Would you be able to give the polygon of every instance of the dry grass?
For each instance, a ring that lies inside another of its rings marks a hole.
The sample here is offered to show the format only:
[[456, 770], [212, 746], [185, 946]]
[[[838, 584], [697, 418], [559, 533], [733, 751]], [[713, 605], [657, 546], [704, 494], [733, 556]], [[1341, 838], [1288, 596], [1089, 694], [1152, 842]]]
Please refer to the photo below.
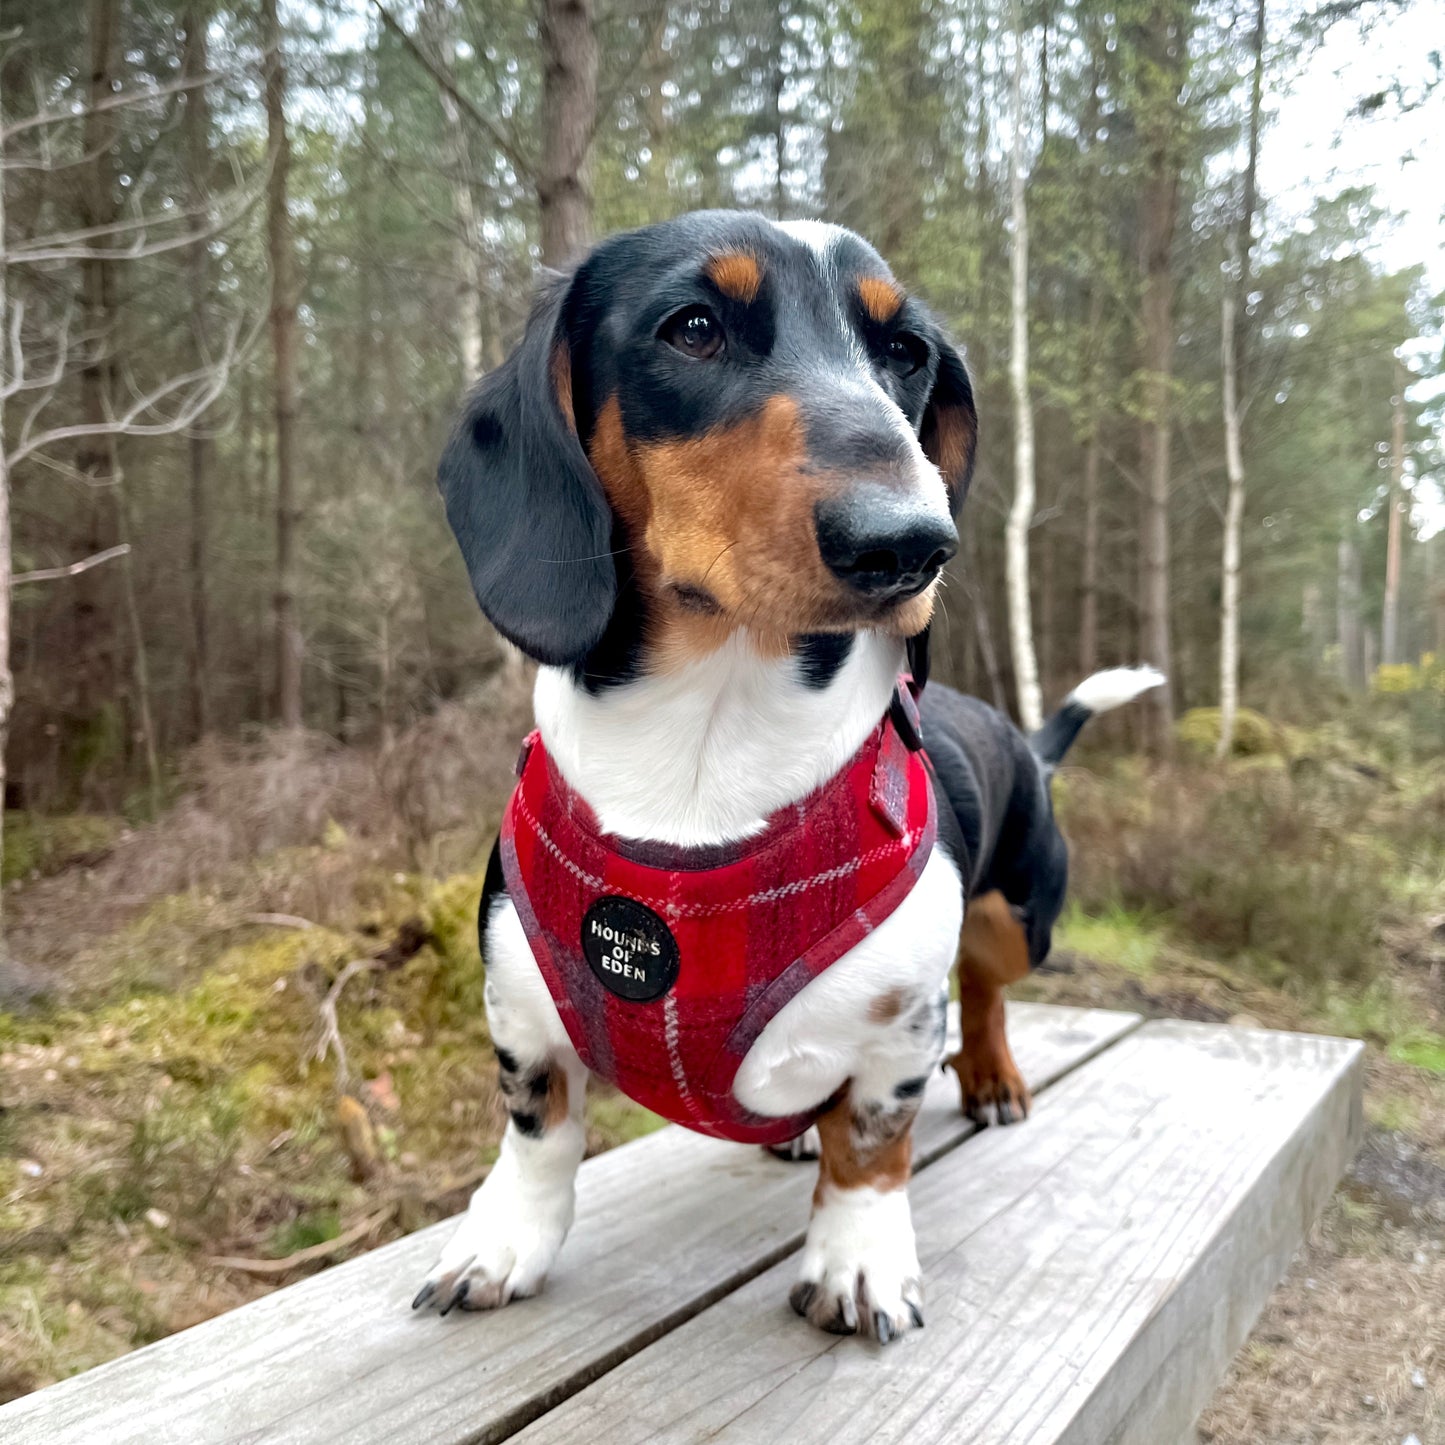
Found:
[[375, 906], [376, 878], [398, 870], [441, 876], [473, 866], [487, 845], [511, 783], [518, 745], [530, 722], [530, 699], [520, 681], [499, 673], [485, 693], [467, 703], [449, 703], [381, 749], [347, 748], [322, 735], [267, 733], [249, 742], [208, 741], [183, 762], [183, 795], [163, 819], [121, 835], [104, 853], [10, 891], [7, 901], [9, 943], [32, 984], [52, 996], [93, 998], [130, 983], [173, 987], [216, 958], [236, 928], [255, 913], [291, 913], [324, 925], [343, 925]]
[[1431, 1226], [1422, 1211], [1401, 1218], [1398, 1196], [1379, 1194], [1354, 1180], [1332, 1203], [1265, 1310], [1217, 1396], [1199, 1422], [1199, 1439], [1212, 1445], [1400, 1445], [1412, 1432], [1423, 1445], [1445, 1439], [1445, 1256], [1440, 1241], [1441, 1218]]

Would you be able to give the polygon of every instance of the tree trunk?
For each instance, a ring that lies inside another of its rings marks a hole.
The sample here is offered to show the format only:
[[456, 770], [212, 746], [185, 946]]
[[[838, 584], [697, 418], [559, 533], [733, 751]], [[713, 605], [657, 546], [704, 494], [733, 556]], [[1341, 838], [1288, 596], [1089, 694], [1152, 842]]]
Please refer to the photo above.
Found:
[[787, 216], [786, 163], [786, 128], [782, 108], [782, 100], [786, 79], [783, 60], [783, 52], [786, 41], [786, 24], [790, 7], [788, 0], [777, 0], [774, 17], [773, 49], [769, 91], [769, 106], [772, 122], [775, 156], [774, 179], [774, 220], [783, 221]]
[[1404, 501], [1403, 470], [1405, 431], [1405, 409], [1404, 396], [1407, 380], [1403, 365], [1396, 361], [1393, 401], [1391, 466], [1388, 499], [1387, 548], [1380, 657], [1383, 664], [1392, 665], [1402, 661], [1403, 655], [1399, 630], [1399, 605]]
[[1006, 563], [1010, 640], [1015, 672], [1019, 720], [1026, 731], [1034, 731], [1042, 724], [1042, 705], [1032, 626], [1029, 573], [1029, 533], [1035, 509], [1035, 441], [1028, 375], [1028, 223], [1025, 197], [1022, 75], [1024, 64], [1023, 22], [1019, 0], [1013, 0], [1014, 48], [1012, 107], [1013, 134], [1010, 167], [1012, 224], [1011, 271], [1012, 342], [1010, 360], [1010, 376], [1014, 415], [1014, 493], [1006, 528]]
[[[10, 502], [10, 479], [5, 439], [5, 398], [11, 354], [8, 348], [0, 348], [0, 856], [3, 856], [6, 761], [10, 718], [14, 697], [11, 664], [11, 583], [13, 571]], [[0, 336], [9, 336], [8, 233], [4, 185], [0, 183]], [[0, 1002], [15, 987], [5, 933], [5, 891], [0, 887]], [[0, 179], [4, 176], [4, 131], [0, 129]], [[3, 67], [0, 67], [0, 101], [3, 101]], [[5, 108], [0, 103], [0, 116]]]
[[297, 410], [295, 335], [298, 301], [288, 201], [289, 142], [285, 114], [286, 78], [277, 0], [261, 0], [263, 31], [265, 95], [270, 173], [267, 200], [267, 238], [272, 290], [269, 318], [273, 353], [276, 442], [276, 573], [274, 599], [277, 717], [284, 728], [299, 728], [302, 723], [302, 638], [298, 616], [298, 581], [297, 538], [300, 522], [294, 454], [294, 433]]
[[1096, 419], [1091, 428], [1085, 449], [1083, 487], [1084, 496], [1083, 537], [1081, 564], [1079, 651], [1080, 677], [1086, 677], [1096, 670], [1098, 665], [1098, 603], [1099, 523], [1100, 505], [1099, 492], [1101, 447], [1098, 424]]
[[116, 481], [114, 496], [117, 536], [128, 549], [120, 560], [123, 599], [128, 626], [131, 634], [133, 679], [136, 695], [136, 713], [146, 768], [150, 817], [155, 818], [160, 812], [162, 785], [154, 721], [146, 640], [135, 587], [133, 529], [130, 524], [129, 499], [125, 491], [119, 456], [119, 437], [114, 431], [104, 439], [109, 449], [111, 471]]
[[[199, 425], [188, 438], [190, 524], [189, 551], [191, 644], [190, 693], [192, 734], [199, 739], [210, 729], [210, 674], [207, 557], [208, 553], [210, 439]], [[210, 284], [209, 241], [203, 237], [207, 229], [211, 166], [209, 105], [205, 86], [197, 84], [184, 96], [189, 190], [198, 238], [189, 250], [188, 265], [192, 351], [197, 371], [209, 360], [207, 327]], [[184, 14], [183, 76], [195, 82], [207, 69], [207, 6], [193, 2]]]
[[1241, 538], [1246, 486], [1241, 443], [1241, 415], [1239, 402], [1242, 338], [1236, 338], [1236, 320], [1242, 329], [1246, 320], [1251, 275], [1253, 219], [1257, 203], [1257, 179], [1263, 83], [1266, 0], [1258, 0], [1251, 46], [1253, 64], [1248, 132], [1248, 159], [1244, 178], [1243, 199], [1235, 258], [1234, 295], [1226, 283], [1223, 305], [1223, 399], [1228, 495], [1223, 543], [1220, 668], [1220, 732], [1216, 757], [1226, 759], [1231, 751], [1238, 704]]
[[[114, 346], [115, 305], [113, 261], [96, 256], [80, 261], [84, 359], [80, 369], [80, 420], [97, 431], [78, 441], [74, 465], [85, 481], [79, 504], [81, 520], [75, 548], [80, 556], [93, 555], [115, 544], [113, 499], [109, 494], [115, 484], [103, 429], [111, 417], [115, 375]], [[120, 0], [90, 0], [88, 12], [89, 47], [88, 108], [82, 124], [83, 165], [79, 169], [80, 214], [87, 230], [112, 226], [118, 215], [115, 147], [119, 130], [118, 111], [99, 108], [113, 99], [119, 57]], [[101, 707], [117, 694], [118, 615], [110, 573], [98, 568], [77, 576], [72, 588], [73, 640], [66, 709], [71, 725], [83, 735]]]
[[1223, 403], [1228, 494], [1223, 541], [1220, 666], [1220, 732], [1215, 755], [1222, 760], [1230, 756], [1238, 704], [1240, 552], [1245, 486], [1240, 437], [1235, 340], [1235, 298], [1227, 286], [1222, 304]]
[[1141, 643], [1144, 659], [1163, 672], [1167, 681], [1144, 697], [1144, 717], [1150, 749], [1161, 757], [1172, 751], [1173, 690], [1171, 681], [1170, 594], [1170, 542], [1169, 527], [1172, 363], [1175, 343], [1173, 308], [1175, 287], [1172, 266], [1181, 173], [1178, 132], [1182, 124], [1179, 107], [1187, 60], [1187, 41], [1169, 0], [1153, 5], [1142, 43], [1145, 93], [1143, 135], [1146, 166], [1140, 222], [1143, 401], [1140, 444], [1142, 495], [1140, 534], [1141, 579], [1140, 600]]
[[[443, 113], [455, 234], [452, 248], [459, 295], [455, 321], [458, 352], [468, 387], [482, 374], [481, 229], [472, 187], [470, 150], [459, 107], [452, 93], [444, 86], [438, 86], [438, 98]], [[456, 56], [456, 12], [454, 0], [426, 0], [423, 14], [439, 64], [447, 75], [454, 75]]]
[[1351, 518], [1346, 520], [1338, 546], [1337, 591], [1337, 627], [1340, 661], [1341, 679], [1348, 688], [1359, 690], [1366, 685], [1366, 671], [1364, 648], [1364, 631], [1361, 615], [1361, 560], [1359, 548], [1352, 533], [1357, 523]]
[[592, 0], [540, 0], [539, 26], [544, 63], [541, 111], [542, 153], [537, 185], [543, 265], [559, 269], [579, 256], [591, 240], [592, 203], [583, 172], [597, 120], [597, 75], [598, 53]]

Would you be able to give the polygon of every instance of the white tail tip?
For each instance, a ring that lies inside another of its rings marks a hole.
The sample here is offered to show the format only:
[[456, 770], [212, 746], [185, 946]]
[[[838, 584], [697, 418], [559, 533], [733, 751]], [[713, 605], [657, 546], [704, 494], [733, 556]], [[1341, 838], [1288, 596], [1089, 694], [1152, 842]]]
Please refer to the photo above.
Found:
[[1113, 668], [1094, 673], [1080, 683], [1071, 693], [1064, 703], [1081, 706], [1094, 715], [1126, 705], [1145, 692], [1165, 683], [1165, 675], [1153, 666], [1144, 665], [1131, 668]]

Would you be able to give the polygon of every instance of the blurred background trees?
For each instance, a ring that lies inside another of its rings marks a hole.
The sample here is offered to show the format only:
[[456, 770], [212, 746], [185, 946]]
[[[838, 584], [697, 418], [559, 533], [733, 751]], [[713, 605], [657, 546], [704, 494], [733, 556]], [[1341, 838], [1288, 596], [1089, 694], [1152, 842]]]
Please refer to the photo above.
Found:
[[[1441, 647], [1445, 586], [1433, 414], [1417, 379], [1438, 372], [1438, 309], [1421, 270], [1387, 274], [1370, 248], [1389, 220], [1366, 192], [1324, 194], [1304, 221], [1274, 215], [1258, 181], [1257, 150], [1269, 148], [1268, 103], [1327, 29], [1385, 12], [1242, 0], [1048, 0], [1005, 7], [970, 0], [325, 0], [11, 1], [3, 35], [5, 418], [16, 573], [48, 573], [128, 547], [82, 572], [15, 585], [9, 807], [152, 811], [179, 756], [203, 736], [301, 724], [346, 740], [382, 740], [507, 664], [474, 608], [432, 492], [432, 464], [460, 394], [516, 340], [539, 263], [563, 265], [595, 235], [702, 205], [838, 220], [865, 233], [967, 346], [983, 417], [983, 455], [938, 650], [943, 675], [1013, 707], [1036, 667], [1046, 708], [1091, 667], [1148, 658], [1168, 667], [1173, 686], [1132, 724], [1155, 751], [1168, 750], [1176, 713], [1230, 696], [1289, 713]], [[1004, 545], [1010, 501], [1020, 572], [1010, 608]], [[1026, 218], [1031, 246], [1011, 296], [1012, 236]], [[1031, 350], [1009, 385], [1018, 334]], [[1016, 453], [1024, 404], [1034, 438]], [[1239, 454], [1230, 511], [1229, 437]], [[1382, 94], [1367, 109], [1413, 103]]]

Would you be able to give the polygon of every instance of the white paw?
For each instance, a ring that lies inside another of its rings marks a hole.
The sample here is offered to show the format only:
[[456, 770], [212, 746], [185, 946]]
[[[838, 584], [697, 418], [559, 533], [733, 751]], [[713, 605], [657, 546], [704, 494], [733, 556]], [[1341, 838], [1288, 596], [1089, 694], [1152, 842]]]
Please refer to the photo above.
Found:
[[821, 1329], [838, 1334], [864, 1333], [885, 1345], [910, 1329], [923, 1326], [921, 1277], [906, 1191], [900, 1189], [882, 1193], [871, 1188], [839, 1189], [829, 1185], [812, 1215], [802, 1256], [799, 1280], [789, 1296], [793, 1310]]
[[764, 1146], [767, 1152], [777, 1158], [791, 1162], [799, 1162], [817, 1160], [821, 1153], [821, 1137], [816, 1126], [811, 1126], [800, 1135], [782, 1144]]
[[573, 1195], [569, 1186], [564, 1195], [549, 1190], [550, 1198], [527, 1190], [495, 1171], [473, 1197], [470, 1207], [413, 1302], [413, 1310], [434, 1304], [443, 1316], [456, 1306], [469, 1310], [492, 1309], [537, 1293], [544, 1283], [573, 1219]]

